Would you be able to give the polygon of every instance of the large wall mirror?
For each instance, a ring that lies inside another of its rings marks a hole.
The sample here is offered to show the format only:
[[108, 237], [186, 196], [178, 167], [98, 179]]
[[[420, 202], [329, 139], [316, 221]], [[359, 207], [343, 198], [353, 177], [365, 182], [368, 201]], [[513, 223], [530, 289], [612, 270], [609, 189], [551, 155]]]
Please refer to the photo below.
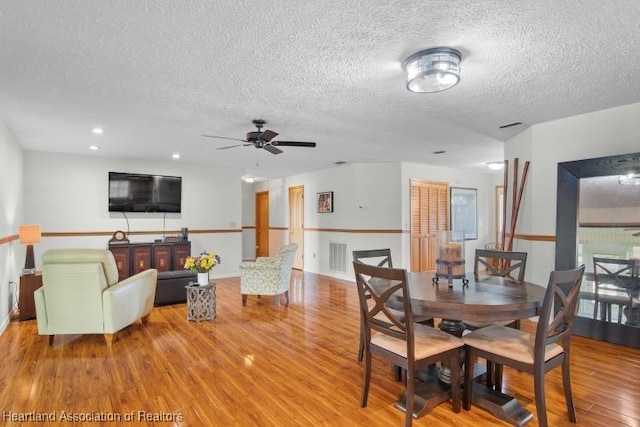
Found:
[[586, 267], [574, 329], [576, 334], [614, 343], [640, 348], [640, 152], [622, 155], [558, 163], [557, 213], [556, 222], [556, 269], [574, 268], [584, 263]]

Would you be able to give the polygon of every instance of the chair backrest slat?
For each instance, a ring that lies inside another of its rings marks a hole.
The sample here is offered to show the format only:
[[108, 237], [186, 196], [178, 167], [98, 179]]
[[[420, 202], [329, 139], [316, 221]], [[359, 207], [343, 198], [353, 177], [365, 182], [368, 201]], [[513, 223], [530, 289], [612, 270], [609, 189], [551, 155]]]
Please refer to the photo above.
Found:
[[[527, 257], [527, 252], [513, 252], [496, 250], [482, 249], [476, 249], [474, 267], [474, 274], [476, 278], [483, 274], [492, 276], [509, 277], [522, 281], [524, 280]], [[484, 270], [479, 269], [482, 266]], [[514, 278], [514, 272], [517, 273]]]
[[384, 267], [393, 268], [393, 265], [391, 255], [391, 250], [387, 248], [385, 249], [361, 250], [355, 250], [352, 252], [354, 261], [358, 261], [366, 263], [364, 260], [371, 259], [380, 259], [376, 266], [380, 267]]
[[594, 280], [597, 294], [599, 286], [604, 284], [609, 287], [617, 288], [621, 290], [629, 291], [632, 286], [632, 281], [636, 276], [636, 266], [635, 260], [629, 259], [618, 259], [599, 257], [593, 257], [594, 269]]

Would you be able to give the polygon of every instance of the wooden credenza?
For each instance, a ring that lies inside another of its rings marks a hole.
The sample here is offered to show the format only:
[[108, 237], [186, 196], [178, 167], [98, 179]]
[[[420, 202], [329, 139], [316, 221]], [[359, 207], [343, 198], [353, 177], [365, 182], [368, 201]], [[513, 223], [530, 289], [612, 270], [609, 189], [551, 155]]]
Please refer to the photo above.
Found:
[[182, 270], [186, 259], [190, 254], [190, 250], [191, 246], [190, 242], [182, 242], [140, 243], [114, 243], [109, 245], [109, 250], [113, 253], [118, 270], [119, 280], [122, 280], [130, 276], [150, 268], [155, 268], [160, 272], [165, 271]]

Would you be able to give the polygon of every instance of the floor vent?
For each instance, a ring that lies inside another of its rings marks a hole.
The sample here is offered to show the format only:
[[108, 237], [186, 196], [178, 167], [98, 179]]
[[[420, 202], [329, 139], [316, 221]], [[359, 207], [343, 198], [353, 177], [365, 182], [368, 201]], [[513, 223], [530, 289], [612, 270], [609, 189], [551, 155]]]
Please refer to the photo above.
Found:
[[347, 247], [347, 243], [333, 242], [329, 242], [329, 249], [330, 252], [329, 257], [329, 270], [333, 271], [342, 272], [347, 272], [346, 263]]

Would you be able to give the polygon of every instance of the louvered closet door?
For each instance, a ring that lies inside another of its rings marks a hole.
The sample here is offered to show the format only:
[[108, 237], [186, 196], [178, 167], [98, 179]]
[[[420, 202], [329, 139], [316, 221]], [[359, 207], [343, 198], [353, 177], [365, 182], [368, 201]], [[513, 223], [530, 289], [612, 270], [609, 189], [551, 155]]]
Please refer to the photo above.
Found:
[[434, 232], [440, 230], [448, 230], [449, 226], [448, 210], [449, 202], [448, 183], [411, 180], [411, 228], [410, 232], [411, 238], [411, 271], [426, 271], [435, 270], [434, 243], [435, 245]]

